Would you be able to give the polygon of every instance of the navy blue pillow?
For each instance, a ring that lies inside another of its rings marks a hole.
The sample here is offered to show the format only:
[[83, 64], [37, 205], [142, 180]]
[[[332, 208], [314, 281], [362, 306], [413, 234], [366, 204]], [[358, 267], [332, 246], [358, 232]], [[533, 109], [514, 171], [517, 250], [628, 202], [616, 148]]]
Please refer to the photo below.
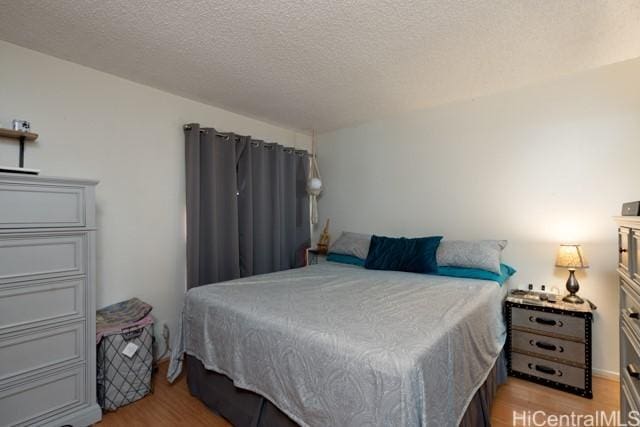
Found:
[[369, 269], [402, 271], [420, 273], [429, 273], [436, 272], [438, 268], [436, 258], [436, 251], [443, 236], [438, 236], [418, 238], [392, 238], [372, 235], [368, 255], [365, 261], [365, 268]]

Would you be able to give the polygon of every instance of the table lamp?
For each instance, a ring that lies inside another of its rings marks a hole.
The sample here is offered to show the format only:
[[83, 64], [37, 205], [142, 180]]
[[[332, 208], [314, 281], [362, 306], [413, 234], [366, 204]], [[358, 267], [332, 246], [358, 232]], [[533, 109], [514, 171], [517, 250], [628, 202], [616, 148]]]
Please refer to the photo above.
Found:
[[566, 288], [569, 292], [569, 294], [563, 298], [563, 301], [576, 304], [580, 304], [585, 303], [583, 299], [576, 295], [579, 289], [579, 284], [574, 274], [576, 269], [589, 268], [588, 262], [585, 257], [581, 246], [576, 244], [561, 244], [559, 247], [555, 264], [556, 267], [565, 268], [569, 269], [569, 277], [566, 283]]

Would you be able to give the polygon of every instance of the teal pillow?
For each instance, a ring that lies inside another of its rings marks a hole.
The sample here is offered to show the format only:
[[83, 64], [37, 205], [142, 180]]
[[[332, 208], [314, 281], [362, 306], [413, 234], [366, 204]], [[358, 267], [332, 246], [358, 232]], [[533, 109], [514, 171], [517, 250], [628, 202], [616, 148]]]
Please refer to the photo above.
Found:
[[498, 274], [485, 270], [473, 268], [453, 267], [447, 266], [439, 266], [436, 275], [445, 276], [495, 281], [501, 286], [509, 277], [516, 273], [516, 270], [511, 266], [504, 264], [500, 264], [500, 274]]
[[335, 253], [329, 253], [327, 257], [327, 261], [329, 261], [347, 264], [360, 266], [364, 266], [365, 260], [355, 256]]

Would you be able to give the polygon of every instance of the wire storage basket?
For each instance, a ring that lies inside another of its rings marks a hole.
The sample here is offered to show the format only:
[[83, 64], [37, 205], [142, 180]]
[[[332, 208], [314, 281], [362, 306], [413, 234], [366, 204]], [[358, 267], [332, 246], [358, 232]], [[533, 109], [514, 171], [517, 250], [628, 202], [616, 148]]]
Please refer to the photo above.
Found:
[[113, 333], [103, 337], [98, 345], [97, 352], [97, 400], [104, 411], [111, 411], [137, 400], [152, 392], [153, 350], [153, 323], [122, 328], [121, 333]]

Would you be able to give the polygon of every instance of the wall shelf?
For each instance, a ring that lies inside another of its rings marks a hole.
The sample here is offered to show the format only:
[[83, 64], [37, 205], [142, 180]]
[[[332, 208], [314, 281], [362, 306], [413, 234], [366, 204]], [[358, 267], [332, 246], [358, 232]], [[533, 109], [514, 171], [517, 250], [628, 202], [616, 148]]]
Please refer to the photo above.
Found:
[[0, 138], [14, 139], [18, 140], [20, 144], [19, 159], [19, 168], [24, 168], [24, 143], [28, 141], [29, 142], [34, 142], [38, 138], [38, 134], [29, 132], [18, 131], [10, 129], [4, 128], [0, 128]]
[[24, 138], [24, 141], [34, 141], [38, 138], [38, 134], [29, 132], [25, 132], [13, 130], [12, 129], [0, 128], [0, 137], [20, 140], [20, 139]]

